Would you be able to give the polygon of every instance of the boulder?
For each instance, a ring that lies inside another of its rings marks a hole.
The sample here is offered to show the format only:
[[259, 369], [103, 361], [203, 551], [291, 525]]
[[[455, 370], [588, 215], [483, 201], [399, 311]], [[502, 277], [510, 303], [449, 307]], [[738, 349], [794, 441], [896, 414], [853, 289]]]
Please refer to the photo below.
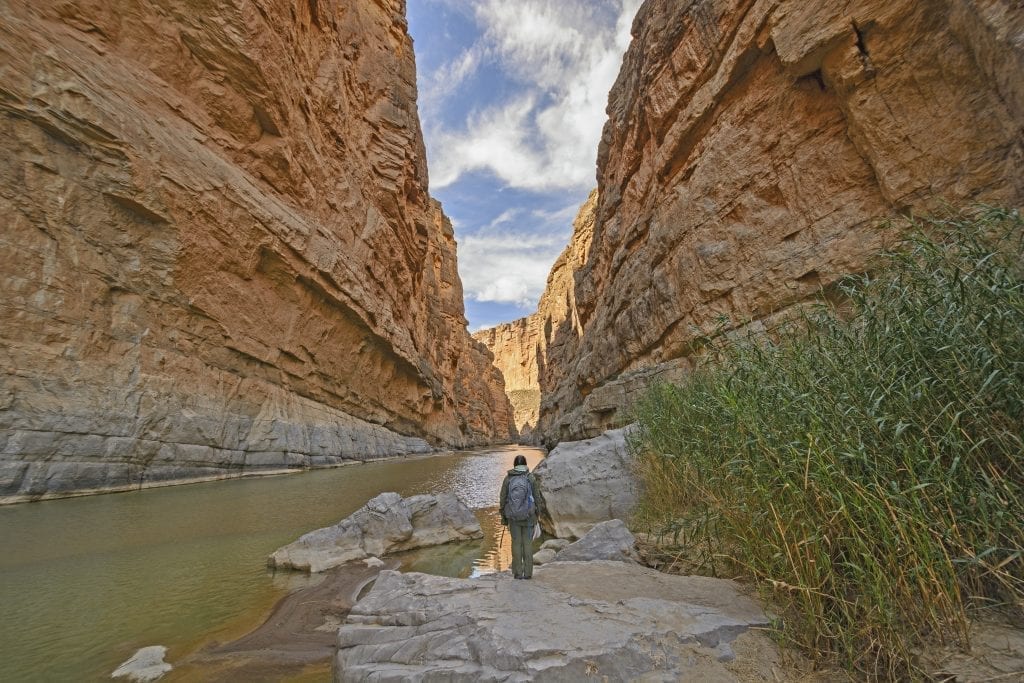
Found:
[[763, 675], [755, 680], [772, 680], [771, 665], [778, 665], [778, 649], [760, 629], [769, 623], [762, 610], [729, 580], [675, 576], [620, 562], [595, 561], [582, 563], [560, 562], [537, 568], [532, 581], [514, 581], [502, 573], [472, 579], [457, 579], [416, 573], [382, 572], [371, 590], [353, 608], [339, 630], [335, 681], [498, 681], [631, 680], [736, 680], [737, 673]]
[[533, 562], [536, 564], [543, 564], [552, 561], [558, 552], [571, 543], [566, 539], [550, 539], [542, 544], [540, 548], [533, 556]]
[[536, 565], [541, 565], [553, 561], [557, 553], [552, 549], [542, 549], [533, 554], [533, 563]]
[[555, 562], [605, 560], [625, 562], [635, 562], [639, 559], [634, 548], [636, 540], [632, 534], [621, 520], [615, 519], [595, 525], [582, 538], [558, 551], [551, 561]]
[[608, 431], [597, 437], [581, 441], [560, 443], [533, 471], [538, 478], [547, 508], [547, 516], [540, 521], [545, 530], [560, 538], [579, 538], [597, 523], [613, 519], [625, 519], [630, 515], [637, 501], [638, 487], [632, 472], [632, 459], [625, 443], [632, 426]]
[[572, 543], [567, 539], [554, 538], [546, 541], [541, 545], [541, 550], [545, 550], [549, 549], [558, 552]]
[[401, 551], [482, 537], [480, 525], [472, 511], [452, 494], [420, 495], [404, 499], [398, 493], [389, 492], [378, 495], [357, 511], [334, 526], [323, 528], [307, 533], [294, 542], [275, 551], [268, 559], [270, 567], [295, 569], [310, 572], [320, 572], [349, 562]]
[[163, 646], [148, 646], [140, 649], [130, 658], [124, 662], [111, 674], [111, 678], [126, 678], [134, 683], [146, 683], [157, 680], [172, 669], [172, 666], [164, 661], [167, 648]]

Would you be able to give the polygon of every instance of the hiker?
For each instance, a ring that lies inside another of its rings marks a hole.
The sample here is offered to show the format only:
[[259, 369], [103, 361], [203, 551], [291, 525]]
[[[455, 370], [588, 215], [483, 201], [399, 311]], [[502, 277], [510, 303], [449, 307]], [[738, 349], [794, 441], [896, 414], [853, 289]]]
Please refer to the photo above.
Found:
[[534, 537], [535, 526], [538, 522], [538, 512], [545, 511], [545, 504], [535, 477], [528, 469], [525, 456], [519, 453], [514, 459], [513, 468], [509, 470], [503, 481], [500, 493], [500, 511], [502, 524], [509, 528], [512, 541], [512, 571], [515, 579], [532, 579], [533, 561], [532, 544]]

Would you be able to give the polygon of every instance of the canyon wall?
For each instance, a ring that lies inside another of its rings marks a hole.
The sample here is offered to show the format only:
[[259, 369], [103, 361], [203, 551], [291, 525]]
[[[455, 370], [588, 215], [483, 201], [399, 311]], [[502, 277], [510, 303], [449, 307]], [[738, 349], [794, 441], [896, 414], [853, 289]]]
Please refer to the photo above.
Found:
[[416, 106], [415, 64], [401, 0], [229, 0], [217, 3], [171, 0], [0, 2], [0, 399], [0, 501], [14, 501], [75, 492], [136, 487], [156, 482], [308, 466], [509, 439], [512, 414], [488, 351], [467, 334], [451, 224], [428, 194], [426, 162]]
[[[737, 328], [761, 329], [803, 303], [823, 295], [842, 276], [863, 270], [889, 234], [878, 227], [879, 219], [977, 201], [1021, 206], [1024, 192], [1024, 8], [1011, 0], [646, 0], [634, 21], [632, 42], [610, 96], [607, 121], [598, 153], [598, 198], [589, 253], [573, 274], [572, 324], [555, 329], [538, 361], [539, 433], [548, 442], [593, 435], [624, 420], [622, 409], [654, 379], [682, 380], [690, 370], [699, 337]], [[501, 347], [495, 346], [498, 367], [504, 366]]]
[[553, 265], [536, 312], [527, 317], [476, 332], [473, 337], [487, 347], [494, 357], [494, 364], [504, 376], [505, 388], [513, 409], [513, 418], [520, 442], [540, 444], [544, 435], [538, 430], [542, 397], [542, 385], [547, 388], [562, 371], [557, 368], [547, 369], [547, 359], [551, 357], [570, 362], [575, 351], [574, 342], [582, 332], [576, 310], [574, 274], [580, 270], [586, 262], [593, 233], [598, 194], [595, 189], [582, 205], [574, 222], [571, 240]]

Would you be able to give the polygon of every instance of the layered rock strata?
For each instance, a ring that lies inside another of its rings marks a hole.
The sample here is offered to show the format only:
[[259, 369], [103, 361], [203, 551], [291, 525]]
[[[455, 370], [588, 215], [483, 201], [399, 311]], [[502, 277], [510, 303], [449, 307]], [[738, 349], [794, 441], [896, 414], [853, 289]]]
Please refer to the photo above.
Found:
[[73, 2], [0, 3], [0, 278], [0, 499], [8, 501], [87, 490], [131, 487], [167, 480], [328, 463], [508, 439], [510, 411], [486, 349], [467, 336], [451, 226], [427, 193], [427, 172], [416, 108], [415, 65], [401, 0], [286, 2], [282, 0]]
[[590, 436], [622, 422], [621, 408], [654, 379], [683, 379], [690, 370], [700, 337], [740, 328], [765, 329], [808, 300], [829, 295], [830, 287], [847, 274], [863, 271], [890, 233], [876, 227], [881, 219], [976, 201], [1020, 206], [1024, 198], [1024, 8], [1009, 0], [646, 0], [634, 21], [632, 42], [609, 98], [608, 115], [598, 155], [598, 198], [586, 261], [573, 273], [572, 324], [553, 330], [539, 359], [540, 432], [548, 442]]

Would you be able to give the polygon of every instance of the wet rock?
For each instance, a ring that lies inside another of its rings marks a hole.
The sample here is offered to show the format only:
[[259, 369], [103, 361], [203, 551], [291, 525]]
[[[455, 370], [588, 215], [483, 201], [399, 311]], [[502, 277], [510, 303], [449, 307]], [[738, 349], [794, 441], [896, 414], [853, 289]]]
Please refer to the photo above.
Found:
[[[390, 681], [557, 681], [586, 679], [671, 681], [682, 680], [736, 680], [735, 670], [759, 673], [769, 680], [777, 651], [767, 636], [752, 630], [768, 624], [762, 610], [730, 581], [701, 577], [673, 576], [618, 562], [597, 561], [584, 563], [560, 562], [538, 568], [532, 581], [513, 581], [506, 575], [491, 575], [472, 580], [456, 579], [414, 573], [382, 572], [372, 590], [356, 604], [339, 630], [335, 681], [385, 680]], [[733, 647], [741, 642], [756, 641], [757, 648]], [[749, 649], [760, 652], [756, 660], [745, 654]]]
[[111, 678], [125, 678], [135, 683], [144, 683], [157, 680], [173, 668], [170, 664], [163, 661], [167, 648], [163, 646], [148, 646], [140, 649], [130, 658], [123, 663], [111, 674]]
[[548, 531], [561, 538], [579, 538], [597, 523], [612, 519], [627, 519], [637, 501], [637, 485], [632, 474], [632, 461], [626, 445], [626, 437], [631, 427], [607, 431], [596, 438], [573, 442], [562, 442], [535, 469], [547, 507], [547, 518], [541, 521]]
[[357, 511], [337, 524], [307, 533], [294, 542], [275, 551], [268, 559], [268, 565], [277, 568], [288, 568], [312, 572], [320, 572], [350, 562], [400, 551], [481, 537], [482, 533], [479, 523], [470, 509], [453, 495], [419, 495], [404, 499], [396, 493], [389, 492], [378, 495]]
[[597, 524], [581, 538], [557, 552], [551, 562], [605, 560], [627, 562], [636, 562], [638, 557], [634, 548], [635, 538], [622, 521], [617, 519]]

